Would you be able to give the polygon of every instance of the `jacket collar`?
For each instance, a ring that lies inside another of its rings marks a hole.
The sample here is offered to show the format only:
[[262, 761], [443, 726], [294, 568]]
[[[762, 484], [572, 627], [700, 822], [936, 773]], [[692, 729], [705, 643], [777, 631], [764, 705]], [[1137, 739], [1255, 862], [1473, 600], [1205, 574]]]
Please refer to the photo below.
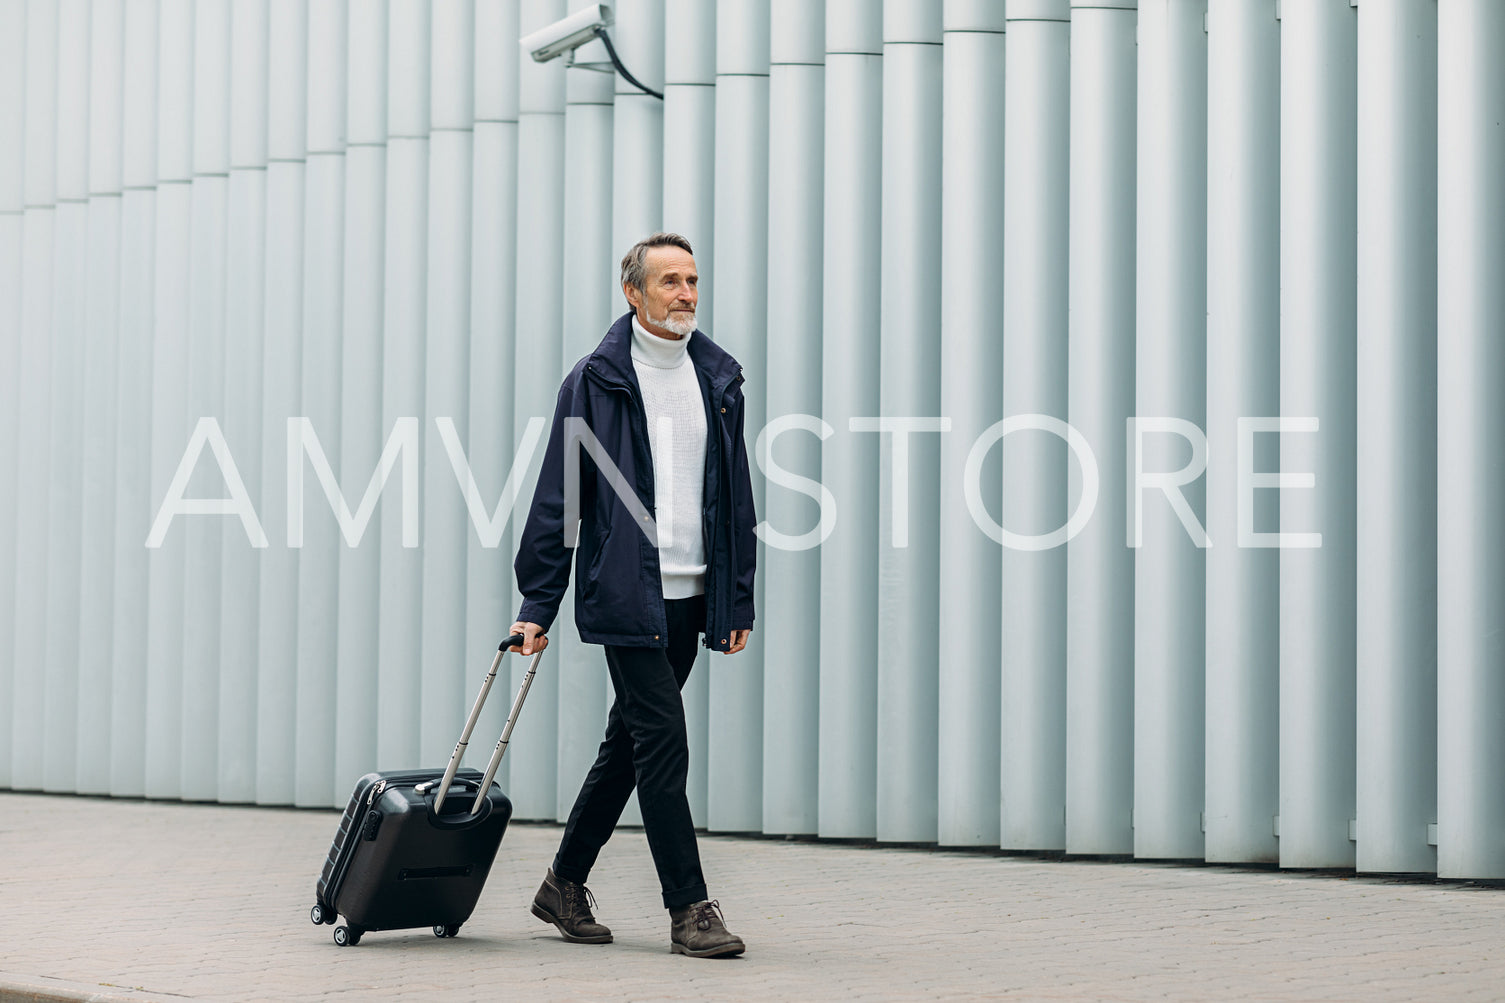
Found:
[[[637, 382], [631, 358], [633, 312], [626, 312], [616, 320], [590, 357], [588, 368], [601, 374], [604, 378], [635, 387]], [[733, 357], [698, 329], [692, 333], [687, 349], [688, 356], [699, 374], [714, 388], [724, 387], [738, 375], [741, 368]]]

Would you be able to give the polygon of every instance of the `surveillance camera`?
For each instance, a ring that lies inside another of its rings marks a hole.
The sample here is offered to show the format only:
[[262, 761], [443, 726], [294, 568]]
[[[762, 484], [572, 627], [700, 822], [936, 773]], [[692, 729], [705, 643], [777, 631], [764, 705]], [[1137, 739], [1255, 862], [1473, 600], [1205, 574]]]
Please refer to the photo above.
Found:
[[614, 23], [611, 5], [606, 3], [593, 3], [552, 24], [536, 30], [520, 40], [520, 45], [529, 52], [535, 61], [543, 63], [570, 52], [596, 39], [596, 29], [610, 27]]

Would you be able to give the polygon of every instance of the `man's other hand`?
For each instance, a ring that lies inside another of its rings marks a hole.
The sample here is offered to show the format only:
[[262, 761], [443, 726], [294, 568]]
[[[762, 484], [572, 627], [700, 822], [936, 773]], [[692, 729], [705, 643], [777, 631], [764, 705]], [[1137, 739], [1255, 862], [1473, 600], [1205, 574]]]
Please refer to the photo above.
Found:
[[751, 631], [750, 629], [738, 629], [731, 632], [731, 643], [726, 653], [731, 654], [738, 653], [746, 647]]
[[509, 628], [508, 636], [517, 635], [522, 635], [525, 639], [520, 648], [516, 644], [507, 650], [518, 652], [524, 655], [530, 655], [543, 650], [548, 646], [548, 640], [539, 625], [531, 622], [516, 622]]

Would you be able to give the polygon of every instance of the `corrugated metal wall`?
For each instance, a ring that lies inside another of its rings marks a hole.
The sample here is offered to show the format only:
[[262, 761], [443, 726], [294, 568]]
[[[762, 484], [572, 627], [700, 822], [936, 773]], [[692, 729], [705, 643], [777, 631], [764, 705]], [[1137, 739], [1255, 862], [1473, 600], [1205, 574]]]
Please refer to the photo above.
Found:
[[[595, 69], [527, 61], [516, 38], [569, 12], [568, 0], [0, 0], [0, 787], [269, 804], [337, 805], [362, 771], [443, 761], [498, 636], [514, 615], [510, 551], [557, 380], [622, 309], [614, 262], [633, 239], [663, 225], [693, 240], [702, 276], [701, 324], [746, 363], [759, 509], [767, 519], [755, 642], [735, 659], [705, 657], [687, 689], [695, 817], [710, 829], [1505, 878], [1505, 188], [1505, 5], [1485, 0], [620, 0], [614, 33], [625, 62], [664, 102]], [[610, 696], [598, 653], [573, 637], [567, 608], [502, 775], [522, 818], [561, 818], [592, 755]], [[172, 497], [239, 500], [238, 513], [160, 515]]]

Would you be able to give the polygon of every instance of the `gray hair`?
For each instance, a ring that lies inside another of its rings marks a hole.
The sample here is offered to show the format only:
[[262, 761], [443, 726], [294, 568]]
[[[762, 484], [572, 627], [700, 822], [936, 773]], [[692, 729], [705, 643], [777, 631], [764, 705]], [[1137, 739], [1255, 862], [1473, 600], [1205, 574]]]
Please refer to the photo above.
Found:
[[671, 246], [680, 248], [688, 253], [693, 254], [690, 242], [680, 234], [668, 232], [657, 232], [639, 241], [624, 256], [621, 262], [621, 281], [623, 285], [629, 285], [641, 292], [645, 290], [647, 275], [646, 259], [648, 250], [655, 247]]

